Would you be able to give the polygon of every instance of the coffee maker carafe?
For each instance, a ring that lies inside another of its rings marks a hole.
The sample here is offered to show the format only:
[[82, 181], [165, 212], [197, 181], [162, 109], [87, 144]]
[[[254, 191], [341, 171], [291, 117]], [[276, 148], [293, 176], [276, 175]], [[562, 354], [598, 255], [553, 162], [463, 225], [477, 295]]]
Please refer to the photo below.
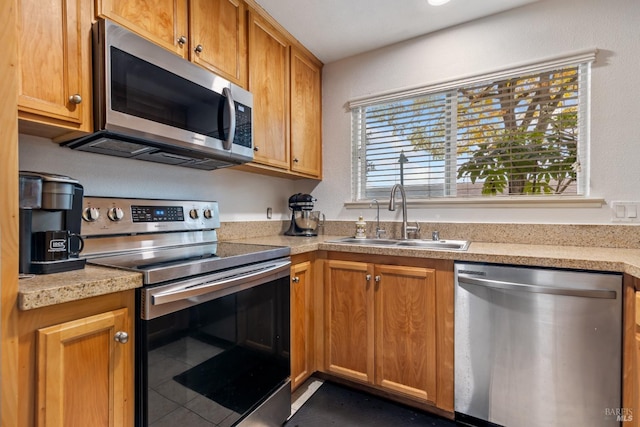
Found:
[[289, 199], [289, 207], [292, 211], [291, 223], [289, 229], [283, 234], [291, 236], [317, 236], [317, 229], [320, 222], [320, 213], [316, 211], [313, 211], [315, 198], [308, 194], [299, 193], [292, 195]]
[[19, 218], [20, 222], [19, 239], [19, 271], [23, 274], [46, 274], [81, 269], [85, 267], [86, 259], [77, 257], [84, 244], [80, 234], [83, 194], [83, 187], [74, 178], [48, 173], [20, 171], [19, 178]]

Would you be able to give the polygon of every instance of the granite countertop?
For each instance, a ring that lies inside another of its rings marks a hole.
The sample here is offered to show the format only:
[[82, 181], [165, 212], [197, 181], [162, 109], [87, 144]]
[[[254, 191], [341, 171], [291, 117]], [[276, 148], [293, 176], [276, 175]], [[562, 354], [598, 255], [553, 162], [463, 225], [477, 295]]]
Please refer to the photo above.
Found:
[[28, 310], [82, 299], [136, 288], [142, 286], [142, 274], [111, 268], [87, 265], [83, 269], [44, 275], [30, 275], [19, 280], [18, 306], [19, 310]]
[[313, 237], [275, 236], [235, 240], [235, 242], [289, 246], [293, 255], [318, 250], [397, 256], [498, 263], [535, 266], [621, 272], [640, 277], [640, 249], [630, 249], [569, 246], [471, 242], [467, 251], [449, 251], [418, 248], [379, 246], [333, 243], [329, 242], [346, 236], [336, 236], [329, 235]]
[[[536, 266], [606, 271], [626, 273], [640, 278], [640, 249], [629, 249], [571, 246], [516, 244], [472, 242], [467, 251], [463, 252], [407, 248], [333, 243], [329, 242], [345, 236], [328, 235], [313, 237], [299, 237], [276, 235], [272, 236], [230, 240], [234, 242], [282, 246], [290, 246], [292, 255], [302, 254], [319, 250], [382, 255], [499, 263]], [[127, 290], [142, 286], [142, 274], [116, 269], [87, 265], [85, 269], [61, 273], [37, 276], [19, 280], [18, 306], [22, 311], [100, 295]]]

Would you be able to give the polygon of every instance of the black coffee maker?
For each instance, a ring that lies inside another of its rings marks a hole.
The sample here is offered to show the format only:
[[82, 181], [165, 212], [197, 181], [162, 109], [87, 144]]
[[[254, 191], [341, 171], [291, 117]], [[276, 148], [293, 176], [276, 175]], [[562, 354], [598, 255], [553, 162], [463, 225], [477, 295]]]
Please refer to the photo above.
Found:
[[289, 207], [292, 211], [291, 223], [289, 229], [283, 234], [291, 236], [317, 236], [317, 229], [320, 222], [320, 215], [318, 211], [313, 211], [315, 198], [308, 194], [299, 193], [292, 195], [289, 199]]
[[48, 274], [85, 268], [86, 259], [77, 256], [83, 247], [83, 239], [79, 236], [82, 218], [83, 188], [75, 179], [60, 175], [38, 172], [20, 171], [19, 176], [19, 220], [20, 224], [19, 237], [19, 271], [23, 274]]

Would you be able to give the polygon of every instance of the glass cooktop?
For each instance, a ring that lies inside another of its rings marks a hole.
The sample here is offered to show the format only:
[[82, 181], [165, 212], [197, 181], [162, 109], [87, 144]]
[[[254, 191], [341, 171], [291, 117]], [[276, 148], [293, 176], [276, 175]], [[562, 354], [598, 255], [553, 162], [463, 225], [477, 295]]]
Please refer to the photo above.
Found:
[[89, 259], [88, 263], [98, 265], [119, 268], [143, 273], [144, 285], [152, 284], [209, 273], [250, 264], [289, 256], [290, 251], [289, 247], [225, 242], [213, 243], [164, 248], [158, 248]]

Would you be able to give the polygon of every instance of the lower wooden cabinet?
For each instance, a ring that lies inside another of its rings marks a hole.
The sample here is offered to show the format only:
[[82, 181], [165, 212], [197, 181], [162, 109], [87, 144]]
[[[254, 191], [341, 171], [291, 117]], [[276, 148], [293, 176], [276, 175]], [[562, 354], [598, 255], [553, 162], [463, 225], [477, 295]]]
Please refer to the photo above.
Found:
[[621, 408], [612, 408], [611, 410], [620, 409], [620, 420], [625, 427], [635, 427], [640, 425], [640, 279], [625, 273], [623, 281], [624, 295], [623, 302], [623, 392]]
[[325, 262], [325, 341], [325, 365], [328, 372], [347, 378], [366, 383], [374, 383], [374, 324], [373, 317], [374, 313], [373, 274], [373, 265], [361, 262], [330, 260]]
[[340, 254], [324, 263], [324, 369], [326, 373], [372, 387], [398, 397], [438, 408], [449, 413], [453, 413], [453, 265], [451, 261], [428, 260]]
[[315, 372], [314, 354], [314, 320], [313, 295], [314, 289], [313, 282], [314, 278], [313, 267], [315, 255], [305, 255], [297, 257], [293, 256], [291, 271], [291, 288], [290, 292], [291, 308], [291, 385], [293, 391]]
[[436, 404], [437, 353], [436, 332], [436, 270], [431, 268], [379, 265], [374, 265], [374, 284], [375, 306], [374, 323], [375, 337], [374, 341], [375, 383], [383, 388]]
[[134, 385], [134, 371], [133, 290], [119, 293], [32, 310], [19, 312], [20, 381], [19, 388], [20, 426], [100, 426], [109, 427], [133, 425]]
[[[640, 292], [635, 292], [635, 317], [633, 339], [635, 354], [635, 374], [633, 380], [633, 401], [627, 405], [623, 400], [623, 407], [625, 410], [623, 417], [624, 425], [629, 426], [639, 426], [640, 413], [637, 412], [640, 411]], [[640, 279], [635, 279], [636, 281], [640, 281]]]
[[74, 425], [99, 426], [108, 426], [119, 425], [124, 422], [124, 407], [120, 403], [124, 401], [125, 368], [122, 359], [125, 352], [123, 346], [127, 345], [128, 335], [126, 328], [127, 309], [120, 309], [44, 328], [38, 330], [37, 348], [38, 366], [37, 371], [38, 393], [37, 397], [38, 413], [38, 426], [60, 426], [69, 424], [69, 420], [74, 420]]

